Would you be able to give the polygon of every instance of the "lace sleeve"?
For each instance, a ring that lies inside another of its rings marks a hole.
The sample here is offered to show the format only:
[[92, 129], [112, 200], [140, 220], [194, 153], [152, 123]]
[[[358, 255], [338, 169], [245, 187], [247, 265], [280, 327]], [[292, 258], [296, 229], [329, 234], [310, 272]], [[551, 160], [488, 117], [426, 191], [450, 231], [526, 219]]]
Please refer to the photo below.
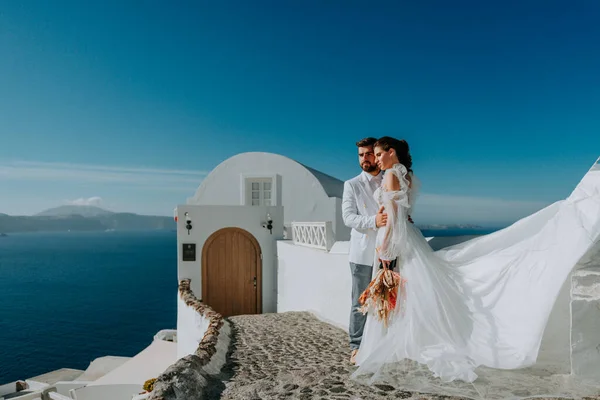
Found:
[[381, 245], [378, 249], [378, 255], [381, 260], [393, 260], [397, 258], [407, 250], [406, 242], [407, 232], [408, 214], [411, 207], [410, 200], [410, 184], [406, 176], [407, 172], [405, 167], [400, 164], [388, 170], [398, 179], [400, 185], [400, 189], [395, 191], [383, 191], [382, 196], [383, 205], [387, 214], [387, 223], [384, 229], [384, 236]]

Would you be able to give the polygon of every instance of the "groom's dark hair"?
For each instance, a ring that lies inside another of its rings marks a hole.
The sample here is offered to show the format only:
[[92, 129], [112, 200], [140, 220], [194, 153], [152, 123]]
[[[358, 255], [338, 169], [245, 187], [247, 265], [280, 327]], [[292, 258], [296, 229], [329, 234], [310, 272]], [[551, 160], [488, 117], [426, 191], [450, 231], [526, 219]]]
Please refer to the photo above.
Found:
[[379, 147], [385, 151], [389, 151], [390, 148], [393, 148], [400, 163], [404, 165], [408, 171], [412, 171], [412, 158], [410, 154], [409, 146], [406, 140], [401, 140], [397, 139], [387, 136], [385, 136], [377, 140], [373, 146], [375, 147]]
[[374, 145], [377, 140], [377, 139], [372, 137], [368, 137], [356, 142], [356, 146], [359, 147], [370, 147]]

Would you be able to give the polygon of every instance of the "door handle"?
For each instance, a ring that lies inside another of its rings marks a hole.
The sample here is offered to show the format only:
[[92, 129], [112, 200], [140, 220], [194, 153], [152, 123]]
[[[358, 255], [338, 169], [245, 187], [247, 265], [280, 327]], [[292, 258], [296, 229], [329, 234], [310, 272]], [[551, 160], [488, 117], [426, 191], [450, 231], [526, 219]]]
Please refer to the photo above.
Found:
[[257, 279], [255, 276], [253, 279], [253, 285], [255, 289], [257, 286]]

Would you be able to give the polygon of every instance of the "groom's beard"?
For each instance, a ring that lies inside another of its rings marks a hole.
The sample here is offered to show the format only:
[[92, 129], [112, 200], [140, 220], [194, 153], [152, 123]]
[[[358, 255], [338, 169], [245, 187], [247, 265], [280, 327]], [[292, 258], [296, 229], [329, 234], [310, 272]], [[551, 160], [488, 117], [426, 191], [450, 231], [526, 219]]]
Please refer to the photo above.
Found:
[[361, 164], [361, 166], [364, 172], [370, 173], [378, 170], [378, 168], [376, 164], [366, 163]]

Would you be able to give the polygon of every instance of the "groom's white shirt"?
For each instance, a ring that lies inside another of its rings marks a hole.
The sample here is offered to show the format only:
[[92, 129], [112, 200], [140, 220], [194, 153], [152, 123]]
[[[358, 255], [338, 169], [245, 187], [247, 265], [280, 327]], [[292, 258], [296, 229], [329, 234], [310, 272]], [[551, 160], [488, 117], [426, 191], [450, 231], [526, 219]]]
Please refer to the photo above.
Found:
[[374, 191], [380, 186], [383, 173], [375, 176], [363, 171], [362, 173], [344, 183], [344, 187], [342, 205], [342, 215], [345, 225], [352, 228], [349, 253], [349, 261], [358, 264], [369, 265], [373, 265], [377, 230], [376, 225], [376, 215], [379, 208], [374, 196]]

